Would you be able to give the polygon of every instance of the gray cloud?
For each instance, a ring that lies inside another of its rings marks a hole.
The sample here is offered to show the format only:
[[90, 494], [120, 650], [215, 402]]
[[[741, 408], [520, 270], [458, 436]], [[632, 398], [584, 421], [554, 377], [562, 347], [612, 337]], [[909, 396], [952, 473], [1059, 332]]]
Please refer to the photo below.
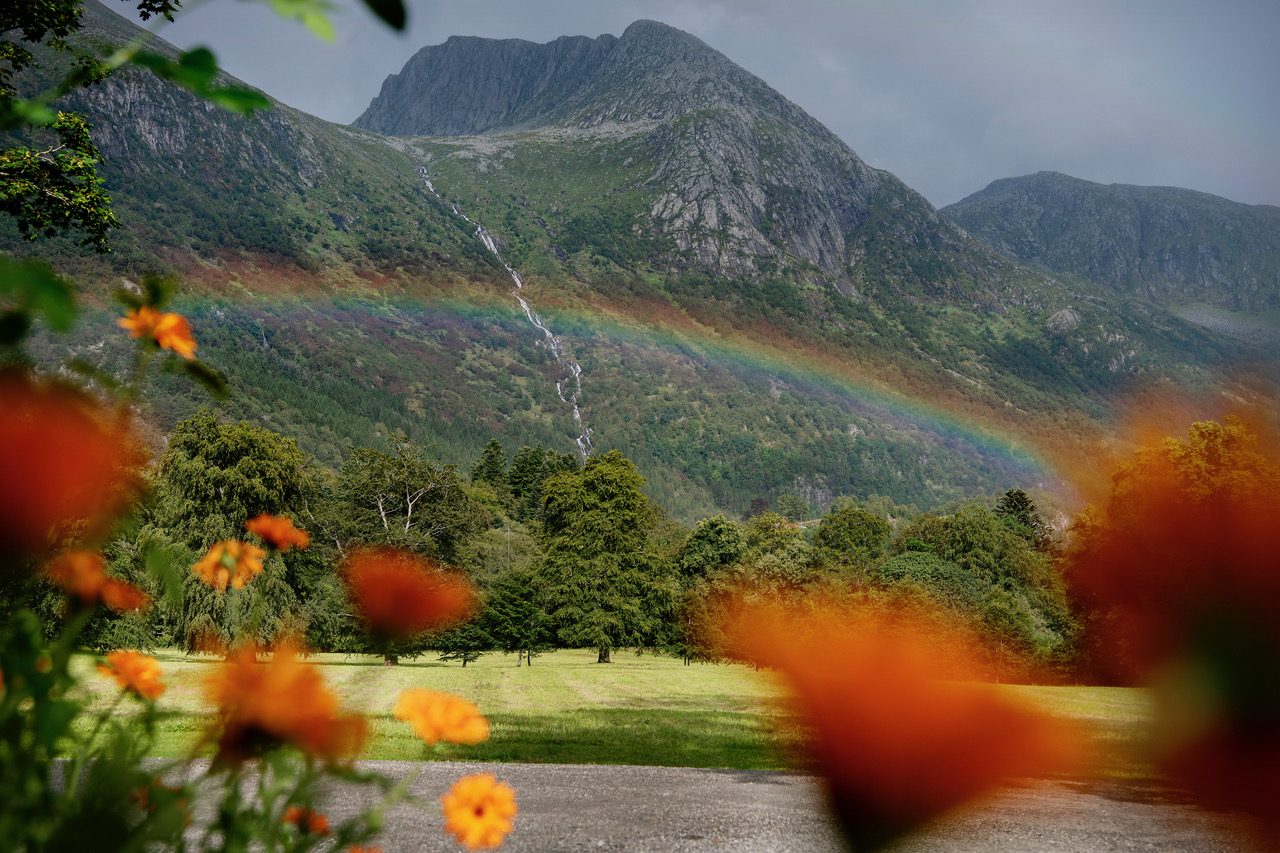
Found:
[[203, 5], [160, 33], [180, 46], [210, 45], [228, 71], [287, 103], [330, 120], [349, 123], [414, 52], [454, 34], [547, 41], [561, 35], [618, 34], [636, 18], [652, 18], [689, 31], [760, 77], [826, 124], [873, 166], [890, 170], [939, 206], [953, 202], [999, 178], [1048, 168], [1095, 181], [1185, 186], [1249, 203], [1280, 204], [1280, 118], [1275, 107], [1280, 55], [1269, 42], [1280, 29], [1280, 5], [1267, 0], [1148, 0], [1027, 3], [1023, 0], [606, 0], [453, 0], [449, 3], [412, 1], [409, 33], [399, 36], [378, 25], [362, 8], [343, 0], [335, 44], [321, 43], [293, 22], [277, 20], [266, 6], [223, 2]]

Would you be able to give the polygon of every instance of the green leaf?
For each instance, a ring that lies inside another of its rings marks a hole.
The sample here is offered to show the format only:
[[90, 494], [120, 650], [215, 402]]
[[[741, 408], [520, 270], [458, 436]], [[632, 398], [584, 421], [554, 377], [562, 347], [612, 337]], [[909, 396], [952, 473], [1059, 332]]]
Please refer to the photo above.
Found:
[[38, 312], [44, 315], [50, 327], [56, 331], [67, 331], [73, 323], [75, 312], [75, 297], [70, 284], [60, 276], [46, 263], [38, 259], [14, 260], [0, 255], [0, 294], [11, 294], [18, 303], [16, 313]]
[[15, 310], [0, 315], [0, 345], [12, 346], [18, 343], [26, 334], [30, 326], [30, 319], [25, 311]]
[[328, 15], [337, 7], [325, 0], [266, 0], [272, 8], [280, 17], [296, 19], [315, 35], [323, 40], [333, 41], [336, 34]]
[[403, 31], [406, 25], [407, 14], [402, 0], [364, 0], [365, 5], [378, 17], [388, 25], [398, 31]]
[[68, 362], [66, 366], [75, 373], [93, 380], [114, 393], [120, 390], [121, 384], [115, 377], [100, 368], [96, 365], [83, 358], [77, 357]]
[[[207, 48], [199, 47], [183, 53], [176, 63], [160, 55], [149, 53], [140, 53], [133, 58], [133, 63], [152, 71], [157, 76], [182, 86], [197, 95], [237, 114], [248, 115], [258, 109], [268, 109], [272, 106], [270, 100], [257, 91], [238, 86], [215, 85], [219, 71], [214, 54]], [[330, 39], [333, 29], [326, 19], [323, 23], [329, 27]]]
[[184, 371], [190, 378], [202, 385], [217, 399], [226, 399], [229, 395], [229, 387], [223, 377], [212, 368], [200, 361], [183, 361]]
[[57, 114], [41, 102], [11, 97], [0, 99], [0, 129], [10, 129], [21, 125], [40, 126], [46, 126], [54, 122]]

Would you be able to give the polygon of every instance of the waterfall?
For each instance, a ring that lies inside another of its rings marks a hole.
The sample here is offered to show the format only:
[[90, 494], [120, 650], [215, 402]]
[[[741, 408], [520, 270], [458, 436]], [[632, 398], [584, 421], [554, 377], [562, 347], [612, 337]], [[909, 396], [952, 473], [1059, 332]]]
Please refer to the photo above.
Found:
[[[529, 322], [543, 334], [545, 344], [565, 373], [555, 384], [557, 395], [561, 401], [570, 407], [574, 423], [580, 432], [575, 442], [584, 461], [590, 453], [592, 430], [584, 424], [578, 404], [582, 392], [581, 367], [577, 362], [567, 357], [562, 339], [550, 330], [522, 295], [523, 282], [518, 272], [505, 261], [491, 235], [480, 225], [465, 215], [456, 204], [450, 204], [453, 213], [476, 228], [475, 236], [501, 262], [516, 286], [512, 293]], [[419, 167], [419, 174], [428, 190], [438, 198], [443, 199], [430, 181], [426, 167]]]

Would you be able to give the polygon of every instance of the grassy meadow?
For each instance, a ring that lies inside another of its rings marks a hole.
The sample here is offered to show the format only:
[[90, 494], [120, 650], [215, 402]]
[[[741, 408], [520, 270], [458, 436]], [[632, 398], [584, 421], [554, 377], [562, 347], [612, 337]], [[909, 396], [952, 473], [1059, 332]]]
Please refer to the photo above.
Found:
[[[677, 659], [615, 651], [612, 665], [597, 665], [595, 650], [561, 650], [536, 657], [533, 666], [515, 666], [515, 656], [492, 654], [464, 667], [425, 656], [390, 667], [374, 656], [320, 654], [309, 658], [322, 669], [326, 682], [344, 698], [346, 708], [367, 714], [373, 727], [362, 757], [370, 759], [450, 759], [505, 762], [620, 764], [744, 769], [804, 769], [795, 749], [807, 733], [787, 706], [783, 689], [773, 674], [741, 665], [682, 664]], [[1144, 778], [1152, 772], [1140, 756], [1153, 711], [1149, 694], [1141, 689], [996, 685], [1015, 701], [1079, 722], [1100, 743], [1101, 773], [1110, 778]], [[199, 748], [201, 736], [211, 721], [200, 683], [220, 662], [220, 658], [159, 651], [166, 689], [158, 704], [165, 714], [153, 754], [171, 758], [209, 750]], [[421, 687], [458, 694], [476, 703], [492, 722], [491, 740], [475, 747], [442, 745], [429, 750], [391, 711], [401, 690]], [[94, 711], [108, 706], [117, 693], [113, 680], [90, 672], [98, 658], [85, 654], [77, 660]]]

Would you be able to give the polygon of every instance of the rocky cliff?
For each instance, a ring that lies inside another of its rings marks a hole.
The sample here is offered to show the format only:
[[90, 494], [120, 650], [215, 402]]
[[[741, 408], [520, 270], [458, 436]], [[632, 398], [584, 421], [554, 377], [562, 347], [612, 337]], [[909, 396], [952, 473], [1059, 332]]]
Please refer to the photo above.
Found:
[[1187, 189], [1094, 183], [1053, 172], [995, 181], [983, 190], [943, 209], [944, 214], [1000, 251], [1049, 270], [1077, 273], [1114, 289], [1132, 289], [1158, 301], [1205, 302], [1234, 310], [1259, 311], [1280, 307], [1280, 207], [1246, 205]]
[[591, 139], [594, 159], [609, 159], [598, 143], [602, 137], [638, 140], [641, 149], [616, 164], [650, 164], [618, 175], [605, 192], [644, 192], [642, 221], [631, 224], [670, 240], [677, 250], [668, 260], [738, 277], [808, 266], [849, 293], [867, 277], [859, 266], [881, 245], [862, 230], [874, 216], [881, 237], [886, 226], [908, 250], [964, 254], [968, 239], [893, 175], [870, 167], [823, 125], [753, 75], [691, 35], [654, 21], [637, 21], [619, 37], [565, 37], [546, 44], [456, 37], [418, 52], [398, 75], [392, 75], [355, 125], [381, 133], [417, 137], [487, 136], [466, 155], [495, 170], [506, 169], [512, 156], [487, 157], [492, 146], [562, 148], [566, 139]]

